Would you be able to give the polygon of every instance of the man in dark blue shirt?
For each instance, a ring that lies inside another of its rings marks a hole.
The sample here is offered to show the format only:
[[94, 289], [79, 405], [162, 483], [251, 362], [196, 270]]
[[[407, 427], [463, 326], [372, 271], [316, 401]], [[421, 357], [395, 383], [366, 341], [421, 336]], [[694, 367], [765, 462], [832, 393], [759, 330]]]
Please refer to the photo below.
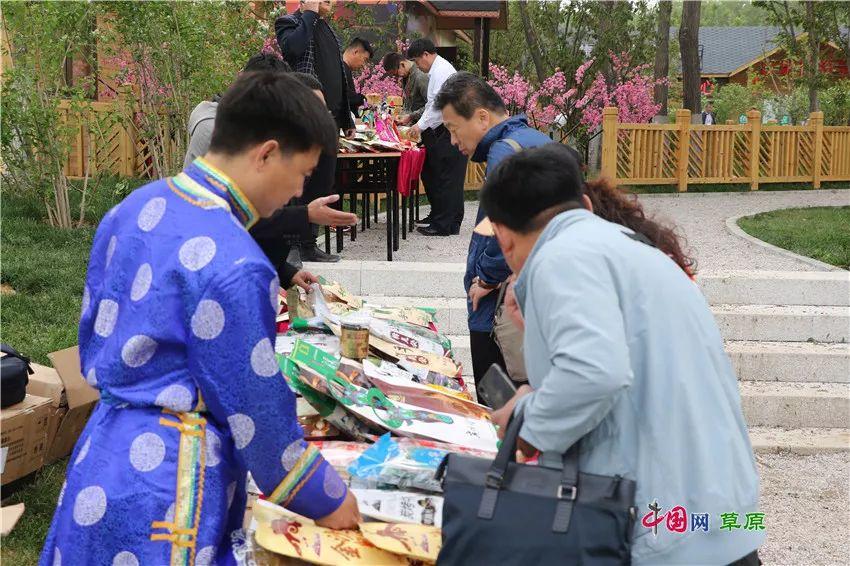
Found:
[[[489, 84], [481, 78], [468, 72], [459, 72], [447, 79], [435, 99], [435, 108], [442, 112], [443, 123], [451, 134], [451, 142], [464, 154], [476, 162], [487, 162], [485, 176], [490, 174], [503, 159], [524, 148], [534, 147], [553, 142], [550, 138], [529, 126], [524, 115], [510, 116], [502, 99]], [[497, 363], [507, 370], [503, 356], [492, 335], [499, 288], [512, 275], [495, 237], [473, 233], [469, 249], [464, 284], [467, 294], [468, 320], [474, 377], [477, 384], [492, 364]], [[483, 210], [479, 207], [476, 226], [484, 219]]]

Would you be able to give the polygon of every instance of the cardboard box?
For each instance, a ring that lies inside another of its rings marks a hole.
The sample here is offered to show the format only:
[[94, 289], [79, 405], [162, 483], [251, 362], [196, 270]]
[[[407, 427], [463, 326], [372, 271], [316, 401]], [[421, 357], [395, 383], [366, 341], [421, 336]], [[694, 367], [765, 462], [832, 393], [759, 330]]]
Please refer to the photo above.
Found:
[[2, 537], [10, 534], [25, 511], [25, 507], [24, 503], [18, 503], [18, 504], [2, 507], [0, 518], [0, 531], [2, 531]]
[[48, 425], [52, 408], [51, 399], [27, 394], [23, 402], [0, 410], [0, 427], [2, 431], [0, 443], [0, 473], [3, 485], [27, 475], [39, 469], [43, 466], [47, 446]]
[[86, 423], [99, 397], [98, 391], [90, 386], [83, 377], [81, 372], [78, 348], [76, 346], [47, 355], [55, 368], [31, 364], [35, 372], [31, 377], [27, 389], [28, 393], [51, 399], [51, 409], [48, 427], [48, 448], [44, 460], [45, 465], [70, 454]]

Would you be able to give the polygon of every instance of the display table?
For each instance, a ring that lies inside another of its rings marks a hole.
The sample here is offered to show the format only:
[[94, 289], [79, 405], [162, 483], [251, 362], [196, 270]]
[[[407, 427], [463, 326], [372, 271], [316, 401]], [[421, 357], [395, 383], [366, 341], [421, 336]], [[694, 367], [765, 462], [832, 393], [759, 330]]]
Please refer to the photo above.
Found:
[[[385, 195], [386, 209], [387, 259], [392, 262], [392, 254], [399, 249], [400, 238], [406, 240], [408, 230], [412, 231], [415, 218], [418, 214], [418, 185], [407, 195], [398, 195], [397, 186], [399, 164], [402, 156], [402, 152], [384, 152], [380, 153], [338, 153], [334, 190], [340, 197], [336, 204], [338, 208], [342, 207], [346, 195], [349, 200], [349, 210], [361, 216], [361, 229], [365, 230], [371, 227], [372, 220], [378, 224], [379, 195]], [[344, 246], [344, 235], [342, 229], [336, 229], [336, 252], [340, 253]], [[326, 252], [330, 253], [331, 244], [330, 229], [326, 227], [325, 238]], [[350, 236], [352, 241], [356, 241], [357, 225], [351, 228]]]

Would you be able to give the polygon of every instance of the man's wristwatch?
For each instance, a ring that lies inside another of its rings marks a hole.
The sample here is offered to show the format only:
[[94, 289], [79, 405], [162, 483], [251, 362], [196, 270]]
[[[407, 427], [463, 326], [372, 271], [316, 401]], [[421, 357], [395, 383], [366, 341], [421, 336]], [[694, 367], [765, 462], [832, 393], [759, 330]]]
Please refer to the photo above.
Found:
[[483, 281], [477, 276], [472, 280], [472, 284], [476, 285], [486, 290], [493, 290], [499, 287], [499, 284], [490, 284]]

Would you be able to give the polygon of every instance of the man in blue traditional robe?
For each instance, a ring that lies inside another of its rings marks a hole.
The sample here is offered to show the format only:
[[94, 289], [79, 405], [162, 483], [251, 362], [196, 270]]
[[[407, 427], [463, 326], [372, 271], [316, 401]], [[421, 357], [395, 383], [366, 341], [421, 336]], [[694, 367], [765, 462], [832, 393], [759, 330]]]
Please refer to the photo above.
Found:
[[81, 366], [88, 382], [100, 390], [101, 398], [72, 455], [57, 508], [41, 557], [40, 564], [234, 564], [231, 538], [243, 524], [247, 471], [268, 499], [331, 528], [353, 528], [359, 520], [358, 505], [339, 476], [314, 448], [306, 444], [296, 418], [294, 397], [280, 373], [274, 347], [279, 282], [274, 268], [247, 231], [261, 216], [268, 216], [301, 192], [322, 151], [336, 151], [336, 126], [315, 95], [291, 76], [272, 73], [244, 73], [221, 98], [209, 152], [177, 175], [140, 187], [103, 218], [93, 242], [84, 291], [79, 334]]

